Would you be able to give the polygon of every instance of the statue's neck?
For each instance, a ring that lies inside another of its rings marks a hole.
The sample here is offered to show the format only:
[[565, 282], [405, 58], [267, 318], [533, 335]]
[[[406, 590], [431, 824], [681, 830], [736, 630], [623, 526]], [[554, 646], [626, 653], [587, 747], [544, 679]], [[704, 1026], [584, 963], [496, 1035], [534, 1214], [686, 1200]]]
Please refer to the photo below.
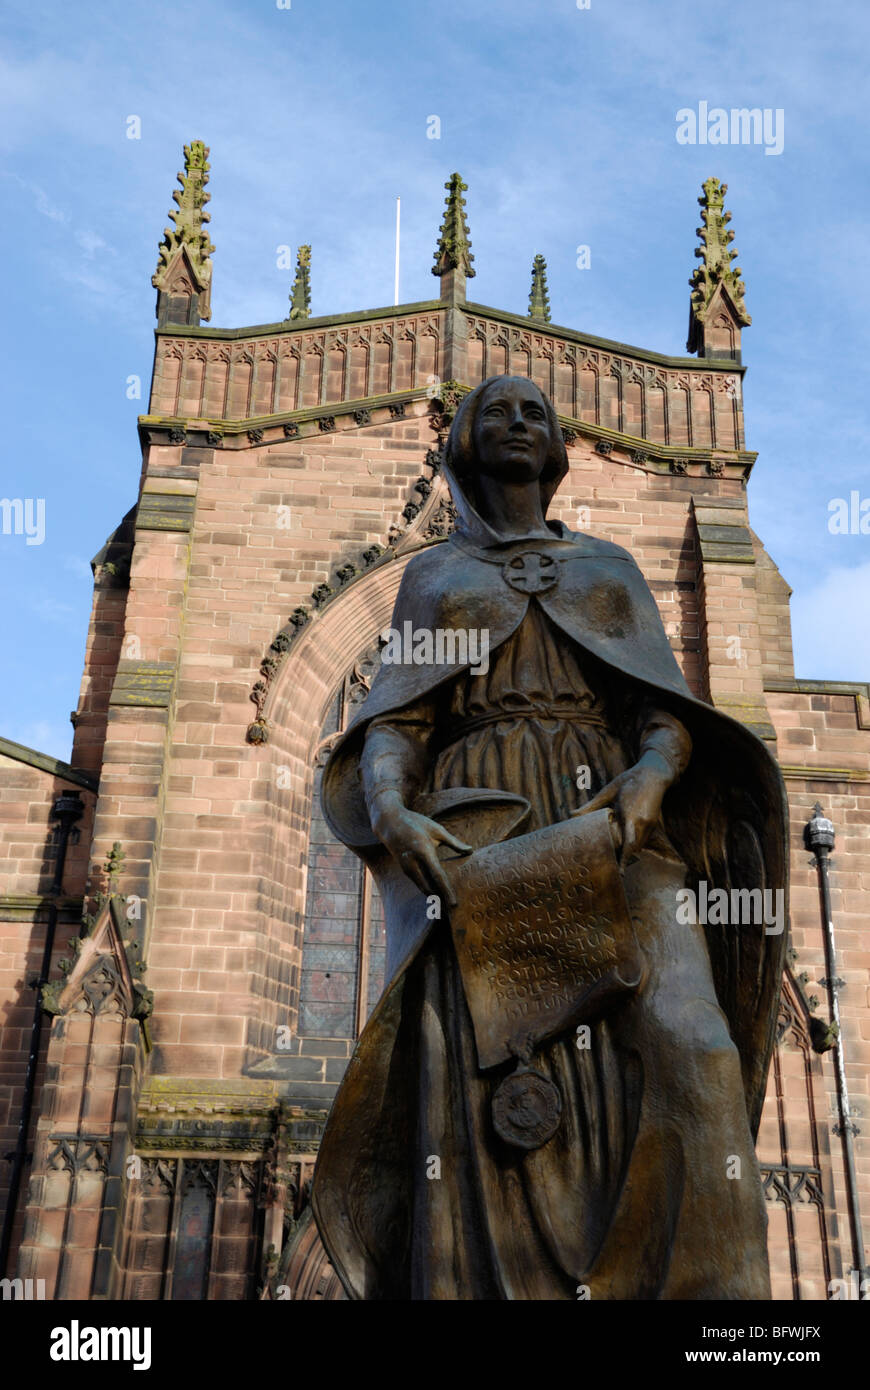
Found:
[[552, 538], [552, 533], [547, 527], [541, 504], [540, 488], [537, 481], [526, 483], [511, 483], [479, 475], [476, 481], [478, 497], [478, 511], [492, 529], [503, 539], [526, 538]]

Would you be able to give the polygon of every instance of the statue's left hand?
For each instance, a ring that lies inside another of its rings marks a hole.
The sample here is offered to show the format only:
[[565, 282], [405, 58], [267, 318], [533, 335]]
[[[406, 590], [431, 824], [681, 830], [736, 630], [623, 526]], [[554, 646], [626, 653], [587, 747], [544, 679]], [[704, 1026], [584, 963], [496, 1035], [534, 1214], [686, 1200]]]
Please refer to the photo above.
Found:
[[673, 779], [673, 772], [664, 758], [653, 750], [644, 754], [640, 761], [619, 775], [588, 802], [572, 814], [577, 817], [610, 806], [614, 814], [611, 829], [620, 866], [627, 867], [641, 852], [660, 815], [662, 800]]

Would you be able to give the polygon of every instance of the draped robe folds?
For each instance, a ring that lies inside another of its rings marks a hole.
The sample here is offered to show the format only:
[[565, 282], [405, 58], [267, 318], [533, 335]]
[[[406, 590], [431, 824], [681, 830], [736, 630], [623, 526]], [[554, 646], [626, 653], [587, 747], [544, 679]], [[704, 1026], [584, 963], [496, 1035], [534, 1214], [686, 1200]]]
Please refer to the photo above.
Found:
[[[753, 1148], [772, 1042], [786, 933], [768, 934], [760, 922], [707, 927], [677, 923], [677, 892], [685, 885], [786, 888], [785, 817], [781, 775], [760, 739], [688, 693], [648, 589], [627, 552], [549, 522], [555, 541], [504, 543], [468, 529], [411, 560], [403, 580], [392, 623], [489, 630], [490, 670], [473, 675], [466, 667], [383, 666], [359, 715], [333, 750], [323, 780], [323, 809], [332, 828], [372, 869], [383, 897], [387, 929], [387, 985], [355, 1049], [326, 1125], [315, 1174], [311, 1203], [323, 1243], [350, 1297], [360, 1299], [576, 1299], [579, 1287], [594, 1299], [769, 1299], [764, 1202]], [[640, 991], [592, 1025], [588, 1048], [569, 1034], [539, 1048], [532, 1065], [558, 1085], [564, 1103], [560, 1129], [541, 1149], [520, 1152], [495, 1136], [490, 1113], [491, 1094], [511, 1065], [482, 1073], [447, 922], [427, 915], [427, 898], [405, 877], [371, 830], [367, 800], [378, 787], [397, 786], [410, 807], [419, 794], [489, 788], [523, 795], [532, 807], [518, 834], [563, 820], [652, 746], [670, 762], [677, 778], [644, 852], [624, 872], [624, 885], [649, 973]], [[552, 552], [561, 576], [554, 589], [529, 597], [504, 583], [504, 567], [516, 553]], [[580, 767], [589, 768], [590, 786], [577, 786]]]

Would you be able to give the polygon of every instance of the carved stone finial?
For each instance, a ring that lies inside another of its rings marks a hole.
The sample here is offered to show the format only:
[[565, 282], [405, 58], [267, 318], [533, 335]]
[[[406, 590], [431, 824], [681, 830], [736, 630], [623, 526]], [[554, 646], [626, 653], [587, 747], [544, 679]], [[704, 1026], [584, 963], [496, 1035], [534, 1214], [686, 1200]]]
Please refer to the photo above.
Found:
[[205, 191], [209, 168], [208, 158], [209, 150], [202, 141], [193, 141], [184, 147], [185, 167], [177, 176], [181, 187], [172, 194], [179, 210], [168, 214], [175, 225], [166, 229], [159, 253], [159, 259], [152, 283], [158, 291], [157, 310], [159, 322], [198, 323], [211, 318], [210, 299], [212, 268], [209, 258], [215, 249], [205, 228], [211, 217], [204, 209], [211, 195]]
[[466, 218], [464, 193], [468, 189], [458, 173], [454, 173], [446, 183], [447, 197], [432, 274], [442, 278], [452, 271], [459, 271], [463, 277], [473, 277], [476, 273], [472, 266], [474, 258], [470, 251], [471, 242]]
[[104, 868], [108, 883], [110, 893], [117, 893], [119, 877], [122, 871], [125, 858], [121, 843], [115, 841], [109, 853]]
[[528, 317], [548, 323], [551, 321], [545, 258], [540, 254], [534, 256]]
[[[694, 253], [700, 262], [689, 281], [691, 288], [688, 351], [697, 352], [702, 356], [739, 357], [740, 329], [752, 323], [745, 306], [745, 285], [741, 278], [741, 267], [732, 264], [739, 253], [730, 247], [735, 235], [727, 226], [732, 215], [724, 209], [724, 197], [728, 187], [715, 178], [704, 181], [702, 195], [699, 199], [702, 226], [695, 230], [702, 242]], [[721, 325], [713, 322], [723, 312], [727, 320]], [[710, 333], [710, 327], [719, 328], [719, 332]]]
[[835, 848], [835, 827], [833, 821], [825, 816], [821, 804], [817, 800], [815, 804], [812, 818], [807, 822], [804, 828], [804, 839], [806, 848], [815, 854], [817, 858], [823, 858]]
[[311, 296], [310, 291], [310, 267], [311, 245], [303, 245], [298, 248], [295, 277], [290, 297], [291, 306], [289, 316], [290, 320], [304, 320], [310, 317]]

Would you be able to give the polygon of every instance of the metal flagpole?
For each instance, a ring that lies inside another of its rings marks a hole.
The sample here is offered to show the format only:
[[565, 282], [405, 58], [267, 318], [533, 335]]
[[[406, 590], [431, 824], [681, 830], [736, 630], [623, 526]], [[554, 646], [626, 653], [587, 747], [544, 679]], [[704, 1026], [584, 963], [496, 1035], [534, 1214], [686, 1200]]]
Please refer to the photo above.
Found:
[[400, 254], [400, 197], [396, 198], [396, 240], [395, 263], [394, 304], [399, 305], [399, 276]]

